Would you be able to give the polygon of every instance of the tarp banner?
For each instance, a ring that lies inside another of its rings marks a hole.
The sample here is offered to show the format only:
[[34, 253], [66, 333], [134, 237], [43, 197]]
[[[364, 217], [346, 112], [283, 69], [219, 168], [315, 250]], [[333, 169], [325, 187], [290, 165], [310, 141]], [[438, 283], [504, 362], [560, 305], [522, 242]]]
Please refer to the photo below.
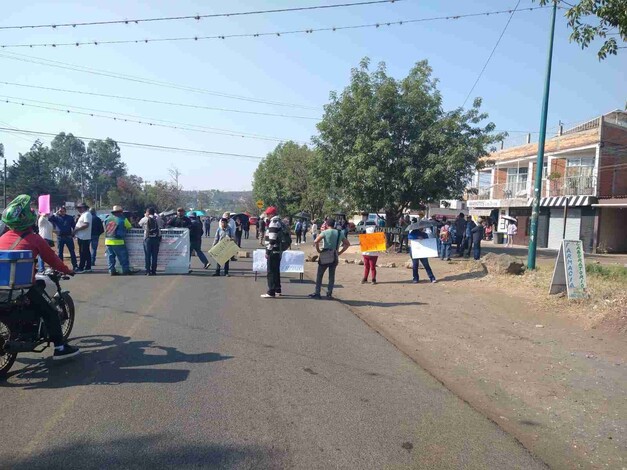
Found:
[[[283, 251], [280, 268], [280, 272], [285, 273], [304, 273], [305, 253], [301, 251], [296, 251], [288, 250], [284, 252]], [[267, 271], [267, 261], [265, 257], [266, 251], [262, 249], [258, 249], [253, 252], [253, 272], [262, 273]]]
[[[190, 254], [189, 229], [178, 229], [174, 228], [161, 230], [162, 239], [161, 240], [157, 268], [167, 273], [180, 274], [185, 274], [189, 272]], [[144, 229], [131, 229], [128, 232], [125, 240], [129, 254], [130, 265], [136, 269], [145, 269], [144, 238]]]
[[410, 240], [411, 254], [413, 259], [425, 258], [438, 257], [437, 244], [437, 240], [434, 238], [427, 238], [429, 239]]

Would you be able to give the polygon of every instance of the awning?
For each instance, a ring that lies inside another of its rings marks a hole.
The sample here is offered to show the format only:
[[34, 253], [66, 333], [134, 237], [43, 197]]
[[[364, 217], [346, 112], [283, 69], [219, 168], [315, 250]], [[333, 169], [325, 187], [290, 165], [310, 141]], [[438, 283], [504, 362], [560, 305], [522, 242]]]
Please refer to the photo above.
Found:
[[[567, 199], [568, 201], [568, 207], [588, 206], [592, 205], [597, 202], [597, 198], [592, 196], [559, 196], [557, 197], [541, 198], [540, 203], [540, 207], [564, 207], [566, 204]], [[531, 206], [531, 199], [530, 204]]]
[[593, 207], [599, 207], [618, 208], [627, 207], [627, 198], [609, 198], [607, 199], [603, 199], [596, 203], [592, 204]]

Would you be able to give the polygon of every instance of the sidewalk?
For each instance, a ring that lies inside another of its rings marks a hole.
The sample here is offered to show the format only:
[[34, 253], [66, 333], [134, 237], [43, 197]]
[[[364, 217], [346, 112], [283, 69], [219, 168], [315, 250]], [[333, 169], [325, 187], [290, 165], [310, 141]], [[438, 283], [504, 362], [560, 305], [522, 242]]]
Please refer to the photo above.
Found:
[[[548, 297], [543, 285], [552, 266], [554, 253], [541, 253], [540, 280], [533, 274], [515, 277], [491, 276], [481, 272], [467, 272], [468, 261], [456, 260], [449, 263], [435, 259], [430, 261], [438, 281], [435, 285], [427, 282], [424, 270], [420, 271], [421, 283], [411, 284], [411, 270], [404, 267], [409, 255], [385, 254], [379, 258], [379, 265], [395, 263], [399, 268], [378, 268], [378, 285], [360, 285], [363, 267], [341, 261], [335, 282], [342, 286], [333, 293], [358, 316], [409, 356], [454, 392], [518, 439], [552, 468], [623, 468], [627, 466], [627, 402], [624, 392], [627, 388], [625, 332], [620, 330], [627, 322], [627, 312], [618, 310], [618, 324], [598, 324], [580, 314], [585, 306], [571, 304], [564, 298]], [[352, 247], [342, 258], [359, 261], [358, 247]], [[306, 275], [314, 279], [316, 263], [306, 263]], [[297, 248], [313, 254], [313, 247], [301, 245]], [[503, 249], [488, 247], [489, 252]]]

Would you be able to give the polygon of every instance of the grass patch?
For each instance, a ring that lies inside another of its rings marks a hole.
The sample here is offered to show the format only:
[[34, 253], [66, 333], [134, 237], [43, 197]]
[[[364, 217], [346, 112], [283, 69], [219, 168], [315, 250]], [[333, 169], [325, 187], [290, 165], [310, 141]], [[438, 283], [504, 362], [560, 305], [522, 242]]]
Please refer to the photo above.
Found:
[[627, 268], [623, 266], [617, 265], [611, 265], [595, 264], [591, 263], [586, 265], [586, 273], [591, 276], [609, 280], [622, 281], [627, 281]]

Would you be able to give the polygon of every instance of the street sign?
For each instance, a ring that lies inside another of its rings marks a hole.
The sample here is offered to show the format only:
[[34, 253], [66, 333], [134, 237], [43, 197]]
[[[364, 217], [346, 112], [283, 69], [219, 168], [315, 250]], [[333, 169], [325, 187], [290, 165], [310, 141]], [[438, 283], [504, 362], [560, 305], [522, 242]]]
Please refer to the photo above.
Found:
[[256, 203], [257, 207], [260, 209], [264, 207], [264, 201], [262, 200], [258, 200]]
[[585, 265], [583, 249], [583, 243], [579, 240], [563, 240], [557, 257], [550, 288], [549, 294], [555, 294], [566, 291], [569, 299], [582, 299], [587, 297], [587, 286]]

